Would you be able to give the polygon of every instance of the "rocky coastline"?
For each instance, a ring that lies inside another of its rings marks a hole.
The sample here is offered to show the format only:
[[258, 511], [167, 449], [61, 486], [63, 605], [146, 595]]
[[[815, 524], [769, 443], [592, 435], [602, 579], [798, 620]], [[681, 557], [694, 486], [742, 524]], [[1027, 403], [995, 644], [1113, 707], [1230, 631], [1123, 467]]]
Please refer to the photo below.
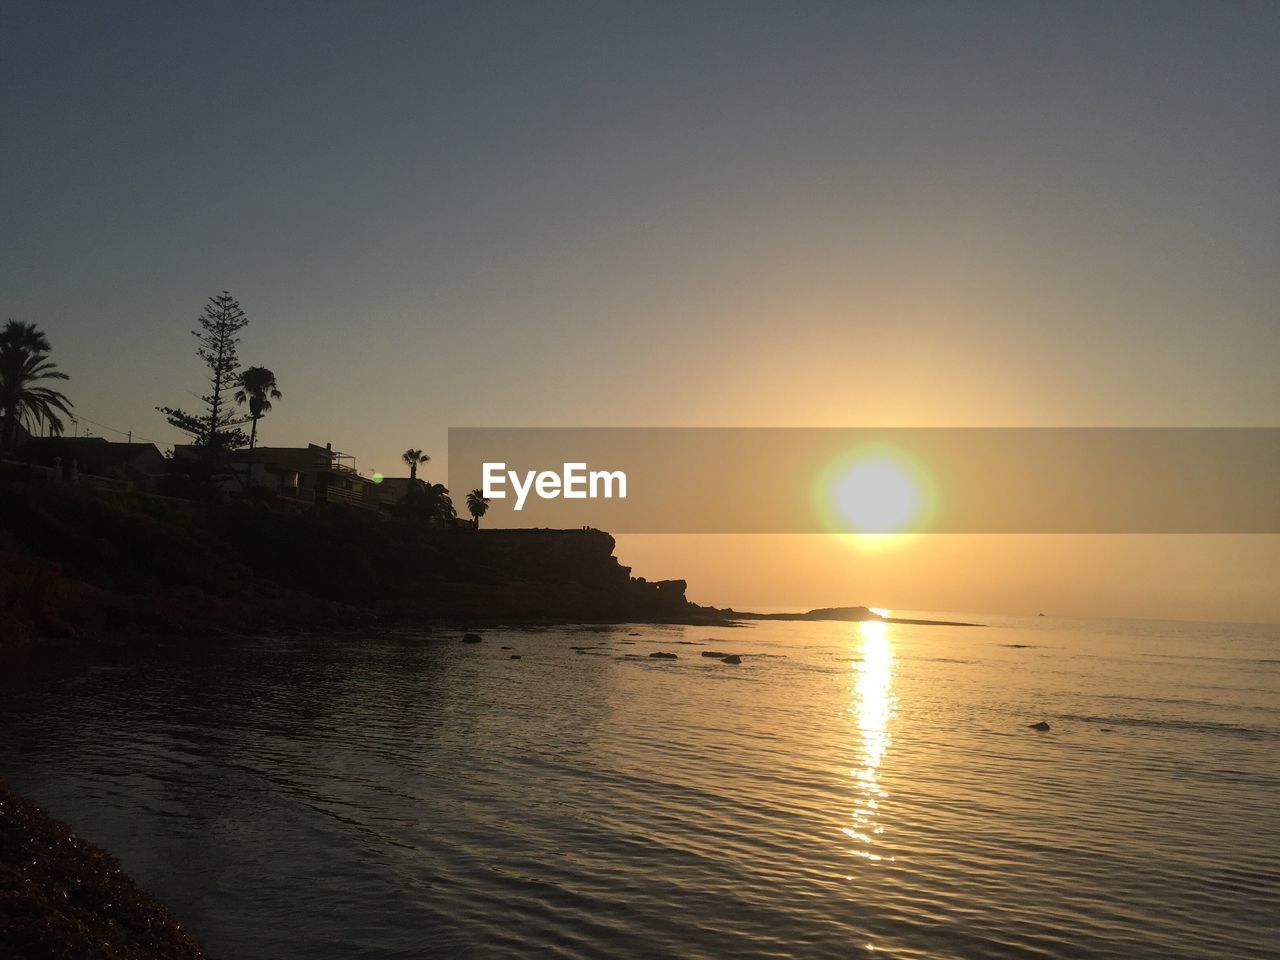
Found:
[[137, 633], [169, 636], [358, 629], [380, 626], [657, 622], [705, 624], [726, 622], [727, 613], [688, 602], [685, 581], [646, 582], [617, 561], [612, 536], [597, 530], [482, 530], [382, 520], [339, 508], [302, 514], [283, 513], [257, 506], [204, 504], [153, 497], [114, 495], [75, 489], [9, 485], [0, 492], [0, 651], [39, 643], [84, 641], [110, 635]]
[[11, 484], [0, 485], [0, 653], [33, 646], [82, 643], [113, 635], [200, 636], [438, 626], [459, 629], [484, 626], [646, 622], [722, 626], [761, 620], [931, 622], [885, 618], [863, 606], [768, 614], [697, 605], [687, 598], [685, 580], [647, 582], [617, 560], [613, 536], [599, 530], [485, 529], [382, 520], [342, 508], [289, 514], [250, 504], [221, 505], [53, 486]]

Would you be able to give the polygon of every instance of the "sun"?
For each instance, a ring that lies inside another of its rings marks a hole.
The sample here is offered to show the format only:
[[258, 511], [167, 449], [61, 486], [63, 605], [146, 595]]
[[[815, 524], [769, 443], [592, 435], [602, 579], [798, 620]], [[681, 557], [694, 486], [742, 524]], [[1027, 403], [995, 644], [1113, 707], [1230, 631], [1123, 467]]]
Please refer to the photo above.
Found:
[[921, 509], [922, 492], [918, 484], [901, 464], [887, 456], [869, 456], [853, 463], [837, 476], [831, 491], [837, 515], [854, 531], [865, 533], [888, 533], [901, 531], [917, 517]]
[[829, 463], [816, 480], [813, 491], [816, 511], [826, 529], [833, 532], [857, 535], [861, 539], [895, 541], [898, 535], [921, 531], [932, 516], [934, 505], [934, 491], [927, 472], [901, 450], [883, 444], [859, 448]]

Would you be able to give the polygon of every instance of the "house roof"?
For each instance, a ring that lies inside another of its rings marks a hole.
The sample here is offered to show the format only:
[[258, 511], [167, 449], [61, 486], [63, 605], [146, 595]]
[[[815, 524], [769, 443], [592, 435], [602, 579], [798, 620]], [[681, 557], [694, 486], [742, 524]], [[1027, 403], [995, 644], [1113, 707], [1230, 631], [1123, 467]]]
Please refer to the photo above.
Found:
[[107, 467], [111, 466], [132, 465], [143, 459], [162, 460], [163, 456], [153, 443], [129, 443], [109, 441], [99, 437], [40, 437], [29, 439], [18, 448], [16, 452], [19, 458], [32, 462], [51, 463], [57, 457], [64, 461], [77, 460], [83, 466]]
[[[361, 484], [373, 484], [372, 479], [361, 475], [351, 466], [341, 461], [352, 459], [328, 446], [309, 444], [304, 447], [278, 447], [258, 446], [251, 452], [247, 447], [227, 452], [223, 457], [226, 464], [242, 465], [251, 463], [257, 468], [274, 473], [294, 472], [324, 474]], [[182, 460], [195, 459], [199, 455], [196, 447], [188, 444], [175, 446], [175, 457]]]

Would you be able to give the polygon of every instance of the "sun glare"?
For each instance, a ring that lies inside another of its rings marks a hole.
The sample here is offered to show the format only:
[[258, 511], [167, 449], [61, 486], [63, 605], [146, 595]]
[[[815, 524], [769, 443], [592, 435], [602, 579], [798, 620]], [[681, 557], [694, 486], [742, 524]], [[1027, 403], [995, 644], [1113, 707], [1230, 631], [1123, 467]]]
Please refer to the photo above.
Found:
[[922, 467], [900, 450], [884, 445], [862, 447], [831, 462], [816, 479], [813, 492], [815, 510], [828, 530], [850, 536], [853, 547], [865, 553], [902, 545], [905, 535], [922, 530], [932, 517], [935, 498], [931, 479]]
[[881, 765], [891, 742], [888, 725], [895, 714], [896, 698], [892, 690], [893, 654], [888, 635], [888, 624], [876, 621], [866, 621], [858, 624], [858, 634], [861, 641], [860, 658], [855, 665], [852, 699], [849, 711], [855, 719], [859, 748], [859, 765], [850, 772], [857, 786], [852, 815], [853, 825], [843, 829], [845, 835], [856, 842], [853, 854], [871, 861], [885, 860], [885, 855], [878, 852], [880, 836], [884, 830], [880, 814], [881, 802], [889, 796], [881, 785]]
[[850, 533], [837, 533], [833, 535], [841, 545], [861, 554], [876, 554], [899, 549], [917, 538], [920, 534], [904, 533], [899, 534], [891, 533], [878, 534]]
[[913, 521], [920, 512], [922, 496], [919, 486], [902, 466], [887, 457], [877, 456], [861, 460], [848, 467], [836, 480], [832, 492], [837, 513], [855, 531], [869, 533], [886, 533], [900, 530]]

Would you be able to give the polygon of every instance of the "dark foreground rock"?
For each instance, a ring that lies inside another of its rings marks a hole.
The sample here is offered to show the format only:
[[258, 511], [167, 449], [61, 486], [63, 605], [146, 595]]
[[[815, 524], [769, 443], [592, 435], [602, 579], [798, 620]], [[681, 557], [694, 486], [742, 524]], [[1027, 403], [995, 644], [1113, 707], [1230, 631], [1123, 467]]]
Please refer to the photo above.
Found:
[[649, 654], [649, 658], [658, 659], [673, 660], [678, 659], [677, 654], [668, 652], [654, 652]]
[[1027, 728], [1038, 731], [1049, 731], [1051, 728], [1049, 723], [1045, 721], [1040, 721], [1029, 725]]
[[93, 958], [97, 960], [198, 960], [204, 955], [174, 917], [123, 873], [115, 858], [77, 837], [66, 824], [52, 818], [0, 784], [0, 953], [8, 960], [63, 960], [67, 958]]
[[726, 664], [737, 665], [742, 663], [740, 656], [736, 655], [729, 655], [721, 658], [722, 662]]

